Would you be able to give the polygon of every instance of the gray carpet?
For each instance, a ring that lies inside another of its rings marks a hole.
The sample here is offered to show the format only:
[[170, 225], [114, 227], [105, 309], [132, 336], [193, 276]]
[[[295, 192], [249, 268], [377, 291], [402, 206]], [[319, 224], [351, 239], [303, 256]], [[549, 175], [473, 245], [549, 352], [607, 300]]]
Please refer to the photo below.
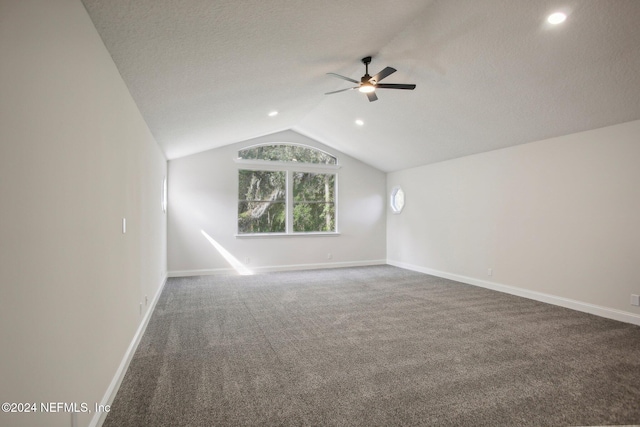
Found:
[[103, 426], [397, 426], [567, 426], [640, 424], [640, 327], [389, 266], [274, 273], [251, 276], [216, 276], [169, 279], [125, 377]]

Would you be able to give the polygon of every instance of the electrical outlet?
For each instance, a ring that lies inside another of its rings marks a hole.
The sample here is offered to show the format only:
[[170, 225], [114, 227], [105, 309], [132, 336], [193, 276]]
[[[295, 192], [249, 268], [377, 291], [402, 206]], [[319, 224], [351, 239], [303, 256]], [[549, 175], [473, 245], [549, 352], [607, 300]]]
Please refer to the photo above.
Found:
[[126, 218], [122, 218], [122, 234], [126, 234]]
[[332, 259], [332, 253], [327, 253], [327, 259]]
[[487, 273], [488, 276], [492, 276], [493, 274], [493, 270], [492, 268], [488, 268]]
[[638, 306], [640, 306], [640, 295], [632, 294], [631, 297], [631, 305]]
[[139, 307], [140, 314], [142, 314], [143, 310], [143, 304], [141, 303], [140, 302]]
[[245, 266], [246, 265], [250, 264], [250, 260], [251, 261], [249, 257], [245, 257], [244, 262]]

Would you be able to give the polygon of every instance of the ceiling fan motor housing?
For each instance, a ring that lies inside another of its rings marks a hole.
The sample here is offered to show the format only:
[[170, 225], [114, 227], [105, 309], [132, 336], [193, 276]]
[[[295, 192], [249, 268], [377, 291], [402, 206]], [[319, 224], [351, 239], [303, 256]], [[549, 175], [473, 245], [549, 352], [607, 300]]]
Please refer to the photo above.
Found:
[[374, 92], [377, 88], [386, 89], [398, 89], [413, 90], [417, 86], [414, 84], [379, 84], [380, 81], [398, 70], [392, 67], [386, 67], [381, 71], [372, 77], [368, 73], [368, 66], [372, 59], [371, 55], [366, 57], [362, 58], [362, 63], [365, 64], [365, 74], [361, 77], [360, 82], [351, 78], [334, 73], [327, 73], [338, 78], [358, 84], [359, 86], [326, 93], [331, 94], [350, 90], [357, 89], [361, 92], [366, 94], [370, 102], [376, 101], [378, 99]]

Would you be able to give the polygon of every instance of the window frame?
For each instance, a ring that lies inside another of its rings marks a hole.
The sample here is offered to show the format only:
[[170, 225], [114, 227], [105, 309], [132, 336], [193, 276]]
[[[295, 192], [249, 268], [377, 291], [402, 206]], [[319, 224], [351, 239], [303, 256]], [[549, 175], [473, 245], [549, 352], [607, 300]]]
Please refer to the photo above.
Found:
[[280, 231], [273, 232], [255, 233], [240, 233], [239, 228], [239, 213], [238, 208], [241, 203], [247, 200], [241, 200], [237, 190], [236, 193], [237, 197], [236, 224], [236, 235], [244, 236], [245, 235], [261, 235], [265, 234], [272, 235], [286, 233], [287, 229], [288, 217], [288, 209], [287, 205], [288, 201], [288, 196], [287, 192], [288, 186], [288, 173], [284, 170], [275, 169], [243, 167], [239, 167], [236, 174], [238, 181], [236, 187], [238, 190], [240, 179], [240, 172], [244, 170], [249, 171], [280, 172], [284, 172], [285, 182], [285, 192], [284, 199], [276, 201], [279, 203], [284, 203], [285, 209], [285, 227], [284, 232]]
[[[322, 149], [308, 145], [296, 143], [276, 142], [271, 142], [265, 143], [256, 144], [238, 149], [236, 160], [243, 162], [266, 162], [272, 164], [286, 165], [295, 164], [301, 164], [319, 166], [339, 166], [338, 157]], [[264, 147], [268, 147], [271, 146], [285, 146], [300, 147], [306, 149], [308, 149], [322, 153], [336, 160], [335, 163], [331, 164], [327, 163], [315, 163], [291, 161], [263, 160], [265, 159], [246, 159], [240, 157], [240, 152], [255, 148]]]
[[162, 184], [161, 201], [161, 206], [162, 212], [166, 214], [167, 213], [168, 203], [168, 186], [167, 177], [166, 174], [163, 178]]
[[[273, 237], [327, 236], [339, 236], [339, 208], [338, 204], [339, 196], [339, 176], [338, 172], [341, 167], [338, 161], [338, 157], [324, 150], [311, 146], [292, 143], [276, 143], [272, 142], [240, 148], [234, 160], [237, 165], [235, 177], [236, 199], [236, 238]], [[245, 233], [240, 233], [238, 226], [238, 215], [239, 195], [237, 190], [239, 186], [239, 170], [274, 171], [284, 171], [286, 175], [285, 205], [286, 213], [285, 232]], [[293, 172], [321, 174], [334, 174], [334, 197], [335, 227], [334, 231], [297, 232], [293, 230], [293, 212], [294, 206], [293, 183]], [[243, 159], [238, 157], [239, 151], [266, 145], [295, 145], [323, 152], [335, 158], [336, 164], [293, 162], [252, 159]]]
[[[406, 202], [406, 194], [403, 189], [399, 186], [395, 186], [391, 191], [390, 195], [389, 204], [391, 209], [394, 214], [400, 214], [403, 210], [405, 206]], [[400, 193], [402, 202], [399, 207], [397, 198]]]
[[[302, 171], [297, 168], [292, 168], [287, 171], [287, 190], [291, 189], [290, 193], [291, 199], [291, 210], [287, 209], [287, 213], [292, 215], [287, 217], [287, 221], [290, 221], [291, 227], [291, 232], [297, 234], [337, 233], [337, 172], [329, 173], [325, 171], [314, 171], [310, 172], [306, 171]], [[333, 200], [329, 203], [333, 204], [334, 219], [334, 230], [330, 231], [295, 231], [295, 209], [297, 205], [321, 203], [328, 203], [326, 202], [295, 200], [295, 180], [294, 173], [321, 175], [333, 175]]]

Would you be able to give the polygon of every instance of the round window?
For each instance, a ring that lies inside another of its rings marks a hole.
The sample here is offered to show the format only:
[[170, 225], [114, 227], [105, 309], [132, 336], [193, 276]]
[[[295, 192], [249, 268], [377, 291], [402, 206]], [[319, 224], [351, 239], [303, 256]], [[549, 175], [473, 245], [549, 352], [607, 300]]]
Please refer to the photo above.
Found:
[[391, 208], [394, 213], [400, 213], [404, 207], [405, 201], [405, 194], [403, 190], [398, 186], [393, 188], [390, 198], [390, 204]]

